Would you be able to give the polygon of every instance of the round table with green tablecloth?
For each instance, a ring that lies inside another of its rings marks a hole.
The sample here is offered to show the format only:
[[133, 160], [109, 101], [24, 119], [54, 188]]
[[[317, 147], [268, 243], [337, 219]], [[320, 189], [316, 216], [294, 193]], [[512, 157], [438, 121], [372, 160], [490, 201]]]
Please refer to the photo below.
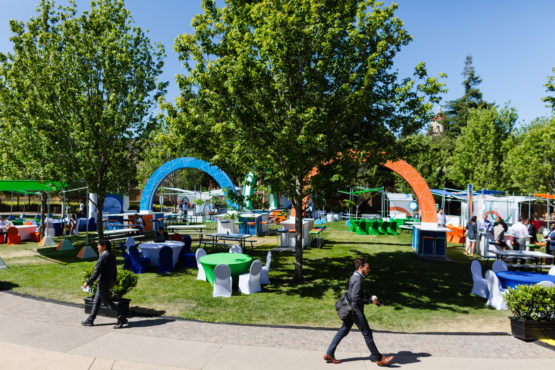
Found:
[[214, 268], [219, 264], [225, 264], [229, 266], [231, 271], [231, 275], [234, 280], [236, 280], [238, 275], [248, 272], [252, 261], [252, 257], [246, 254], [232, 253], [215, 253], [213, 254], [209, 254], [200, 258], [199, 261], [204, 268], [207, 280], [213, 285], [214, 283]]

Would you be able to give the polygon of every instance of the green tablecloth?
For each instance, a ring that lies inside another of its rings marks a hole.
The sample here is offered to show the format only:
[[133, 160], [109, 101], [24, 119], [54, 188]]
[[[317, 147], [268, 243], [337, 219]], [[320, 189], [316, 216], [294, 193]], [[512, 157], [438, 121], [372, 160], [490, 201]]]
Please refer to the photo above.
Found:
[[219, 264], [227, 264], [230, 268], [232, 277], [235, 281], [238, 275], [248, 272], [252, 261], [252, 257], [246, 254], [230, 253], [214, 253], [202, 257], [198, 260], [204, 268], [207, 280], [213, 285], [214, 283], [214, 268]]

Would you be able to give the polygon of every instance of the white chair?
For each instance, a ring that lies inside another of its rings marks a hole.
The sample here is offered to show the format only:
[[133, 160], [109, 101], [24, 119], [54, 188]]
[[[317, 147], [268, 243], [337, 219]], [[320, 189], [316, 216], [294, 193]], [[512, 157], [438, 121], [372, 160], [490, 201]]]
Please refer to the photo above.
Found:
[[497, 260], [493, 263], [492, 267], [492, 271], [495, 273], [503, 271], [508, 271], [508, 268], [505, 262], [501, 260]]
[[55, 235], [52, 219], [48, 218], [47, 217], [46, 225], [45, 236], [54, 237]]
[[135, 242], [134, 238], [132, 237], [127, 237], [126, 241], [126, 245], [127, 249], [132, 245], [136, 245]]
[[486, 280], [487, 286], [489, 293], [489, 297], [486, 304], [499, 310], [508, 310], [505, 302], [503, 296], [506, 290], [501, 288], [499, 280], [496, 275], [491, 269], [486, 272]]
[[551, 267], [548, 273], [548, 275], [554, 275], [555, 277], [555, 266], [554, 266], [552, 267]]
[[471, 264], [471, 270], [473, 282], [473, 286], [470, 294], [474, 294], [484, 298], [488, 298], [489, 294], [488, 288], [485, 280], [482, 276], [482, 270], [480, 262], [474, 259]]
[[206, 281], [206, 277], [204, 269], [202, 265], [200, 264], [199, 259], [204, 256], [208, 254], [207, 253], [203, 248], [198, 248], [195, 253], [196, 260], [198, 269], [197, 280], [201, 280]]
[[243, 252], [242, 248], [238, 245], [232, 245], [229, 250], [229, 253], [237, 253], [242, 254]]
[[271, 251], [268, 251], [266, 261], [266, 265], [261, 268], [260, 279], [260, 284], [270, 284], [270, 281], [268, 275], [270, 267], [272, 254]]
[[554, 283], [550, 281], [542, 281], [534, 285], [545, 286], [550, 287], [555, 285], [555, 283]]
[[232, 284], [231, 271], [229, 266], [225, 264], [220, 264], [215, 267], [214, 272], [214, 278], [213, 297], [232, 297]]
[[261, 291], [262, 290], [260, 282], [260, 273], [262, 268], [262, 264], [260, 260], [255, 260], [250, 267], [249, 273], [239, 275], [239, 281], [238, 288], [241, 293], [249, 294]]
[[73, 231], [73, 235], [77, 235], [79, 234], [80, 218], [77, 218], [75, 227], [74, 227]]

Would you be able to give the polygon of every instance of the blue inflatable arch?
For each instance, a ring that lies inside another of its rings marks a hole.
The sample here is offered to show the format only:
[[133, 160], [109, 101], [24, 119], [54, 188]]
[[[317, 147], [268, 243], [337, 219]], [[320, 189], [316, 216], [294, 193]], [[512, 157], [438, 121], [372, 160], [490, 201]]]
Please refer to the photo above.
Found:
[[[193, 157], [184, 157], [182, 158], [178, 158], [164, 164], [155, 171], [148, 180], [142, 192], [140, 203], [140, 211], [151, 211], [153, 204], [155, 194], [162, 182], [171, 174], [181, 169], [190, 168], [197, 169], [205, 172], [211, 176], [218, 184], [223, 189], [231, 189], [231, 191], [236, 192], [235, 187], [227, 174], [216, 166], [214, 166], [207, 162]], [[234, 205], [227, 201], [229, 207], [234, 207]]]

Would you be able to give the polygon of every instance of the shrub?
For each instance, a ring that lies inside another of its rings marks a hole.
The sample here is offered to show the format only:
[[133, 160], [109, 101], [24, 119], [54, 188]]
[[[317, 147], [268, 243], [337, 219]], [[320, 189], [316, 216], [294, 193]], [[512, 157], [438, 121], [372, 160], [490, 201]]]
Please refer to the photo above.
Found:
[[516, 319], [541, 321], [546, 320], [555, 320], [555, 286], [525, 285], [519, 285], [515, 289], [509, 288], [505, 294], [504, 297], [508, 307], [512, 312]]
[[[132, 290], [136, 287], [138, 280], [138, 276], [129, 271], [124, 270], [118, 272], [116, 280], [112, 289], [112, 297], [115, 299], [119, 299]], [[91, 266], [90, 268], [83, 272], [83, 283], [87, 281], [94, 271], [95, 266]], [[95, 281], [89, 285], [91, 291], [91, 295], [94, 296], [96, 292], [97, 288], [97, 282]]]

